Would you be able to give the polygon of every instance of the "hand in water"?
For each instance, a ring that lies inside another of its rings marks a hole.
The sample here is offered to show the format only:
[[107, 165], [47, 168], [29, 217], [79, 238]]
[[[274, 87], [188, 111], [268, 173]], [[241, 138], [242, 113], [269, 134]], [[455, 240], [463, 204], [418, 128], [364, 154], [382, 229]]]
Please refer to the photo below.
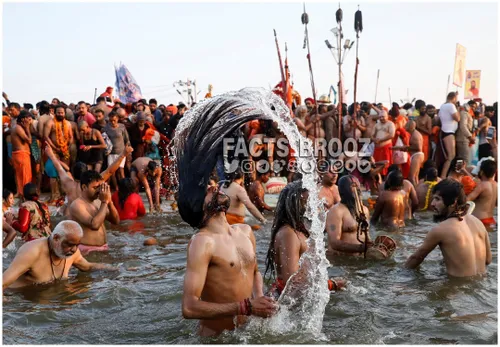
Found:
[[99, 200], [100, 198], [101, 202], [106, 203], [111, 202], [111, 194], [109, 185], [105, 183], [103, 183], [100, 187]]
[[265, 296], [260, 297], [255, 299], [251, 299], [250, 302], [252, 306], [252, 315], [253, 315], [265, 318], [269, 317], [273, 315], [277, 312], [278, 306], [276, 302], [273, 298]]
[[333, 290], [338, 291], [346, 288], [347, 282], [347, 280], [340, 278], [333, 278], [330, 280], [334, 282], [334, 286]]

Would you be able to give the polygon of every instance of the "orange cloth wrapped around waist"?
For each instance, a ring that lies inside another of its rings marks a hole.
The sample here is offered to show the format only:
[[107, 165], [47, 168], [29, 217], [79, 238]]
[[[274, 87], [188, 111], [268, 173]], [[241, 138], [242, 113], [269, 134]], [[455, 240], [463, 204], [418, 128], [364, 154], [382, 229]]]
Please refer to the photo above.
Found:
[[392, 149], [391, 151], [392, 144], [390, 143], [382, 147], [375, 147], [373, 157], [376, 162], [387, 160], [389, 162], [388, 165], [386, 165], [382, 171], [382, 175], [386, 175], [387, 173], [387, 169], [392, 163]]
[[22, 150], [12, 151], [12, 162], [14, 169], [16, 178], [17, 194], [23, 195], [23, 190], [25, 185], [31, 182], [32, 178], [31, 165], [31, 156], [30, 151]]
[[235, 214], [226, 213], [226, 218], [228, 222], [230, 225], [237, 224], [244, 224], [244, 216], [235, 215]]
[[490, 218], [486, 218], [480, 219], [482, 223], [483, 223], [485, 227], [490, 227], [497, 224], [496, 223], [496, 222], [493, 217], [488, 217]]

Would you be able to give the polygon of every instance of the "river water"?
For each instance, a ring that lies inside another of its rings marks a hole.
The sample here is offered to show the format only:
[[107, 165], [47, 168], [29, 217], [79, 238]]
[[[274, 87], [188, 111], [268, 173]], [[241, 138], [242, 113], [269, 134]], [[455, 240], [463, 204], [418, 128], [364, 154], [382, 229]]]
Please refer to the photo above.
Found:
[[[417, 270], [406, 270], [402, 266], [407, 258], [423, 240], [433, 224], [431, 214], [420, 215], [401, 232], [389, 234], [398, 242], [398, 248], [392, 259], [380, 262], [349, 258], [333, 259], [328, 275], [346, 277], [349, 281], [348, 290], [331, 295], [323, 321], [323, 336], [313, 336], [300, 332], [270, 335], [261, 331], [249, 331], [244, 328], [236, 333], [226, 333], [217, 338], [202, 339], [196, 335], [197, 321], [183, 319], [181, 312], [182, 287], [186, 261], [186, 247], [193, 230], [183, 222], [177, 213], [166, 213], [161, 216], [148, 216], [140, 221], [126, 222], [119, 226], [108, 229], [109, 252], [88, 254], [87, 260], [113, 264], [121, 269], [117, 272], [82, 273], [73, 268], [69, 280], [46, 286], [24, 288], [16, 291], [6, 290], [3, 306], [3, 344], [178, 344], [219, 343], [290, 344], [300, 343], [355, 344], [497, 344], [497, 231], [490, 233], [494, 263], [489, 265], [487, 276], [475, 279], [448, 279], [439, 249], [434, 250]], [[256, 232], [259, 267], [262, 271], [270, 237], [272, 216], [268, 215], [268, 225]], [[3, 270], [7, 268], [22, 240], [16, 240], [16, 245], [4, 251]], [[146, 247], [142, 244], [146, 237], [156, 237], [159, 245]], [[379, 233], [375, 230], [371, 230], [373, 238]]]

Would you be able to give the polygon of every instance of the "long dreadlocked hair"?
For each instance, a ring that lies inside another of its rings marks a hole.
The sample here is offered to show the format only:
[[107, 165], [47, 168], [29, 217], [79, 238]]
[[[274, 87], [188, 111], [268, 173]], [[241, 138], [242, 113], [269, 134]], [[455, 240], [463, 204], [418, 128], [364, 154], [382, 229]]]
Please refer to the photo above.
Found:
[[266, 259], [266, 269], [264, 274], [264, 278], [269, 270], [272, 277], [276, 279], [275, 257], [276, 253], [274, 249], [274, 245], [276, 236], [281, 227], [287, 225], [293, 229], [304, 234], [307, 238], [311, 235], [304, 225], [304, 215], [301, 206], [301, 197], [303, 192], [308, 191], [302, 187], [302, 181], [300, 180], [288, 184], [281, 192], [279, 196], [275, 211], [275, 216], [271, 232], [271, 239]]
[[[341, 199], [341, 203], [347, 207], [350, 212], [352, 216], [357, 216], [356, 209], [356, 202], [355, 197], [352, 190], [353, 176], [347, 175], [339, 179], [338, 183], [338, 187], [339, 193]], [[360, 192], [357, 193], [361, 196]]]
[[255, 119], [270, 119], [272, 113], [281, 115], [290, 114], [283, 101], [277, 96], [262, 89], [247, 89], [242, 90], [217, 96], [197, 104], [184, 115], [177, 127], [174, 142], [176, 149], [177, 164], [179, 181], [178, 207], [181, 217], [193, 227], [199, 227], [204, 217], [203, 204], [206, 193], [210, 175], [216, 163], [218, 155], [223, 151], [223, 138], [235, 132], [242, 124]]
[[438, 193], [442, 198], [445, 205], [449, 206], [457, 202], [457, 208], [452, 212], [448, 215], [447, 219], [456, 217], [460, 221], [462, 221], [463, 217], [466, 213], [466, 209], [467, 197], [464, 192], [463, 185], [453, 179], [448, 179], [448, 178], [441, 181], [433, 187], [432, 192], [434, 194]]

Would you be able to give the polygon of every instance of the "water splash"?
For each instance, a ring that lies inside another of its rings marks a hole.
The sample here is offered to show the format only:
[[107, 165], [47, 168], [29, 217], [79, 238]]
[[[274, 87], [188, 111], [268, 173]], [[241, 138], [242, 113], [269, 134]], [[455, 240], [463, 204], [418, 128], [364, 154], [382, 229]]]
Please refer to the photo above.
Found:
[[[187, 112], [178, 124], [173, 141], [175, 145], [174, 155], [182, 155], [184, 146], [187, 139], [196, 126], [196, 120], [200, 117], [210, 117], [220, 105], [232, 100], [238, 105], [237, 109], [215, 121], [212, 126], [219, 136], [214, 144], [210, 144], [210, 149], [220, 146], [224, 135], [228, 135], [236, 128], [253, 119], [267, 119], [276, 122], [279, 128], [286, 136], [295, 153], [308, 153], [308, 155], [296, 156], [297, 166], [303, 173], [303, 185], [310, 193], [307, 203], [306, 218], [311, 221], [310, 234], [308, 241], [308, 250], [301, 256], [299, 271], [290, 278], [279, 300], [280, 309], [277, 315], [267, 320], [253, 319], [247, 324], [249, 329], [279, 334], [296, 332], [298, 330], [320, 336], [325, 308], [329, 300], [330, 295], [327, 285], [329, 263], [325, 256], [324, 235], [326, 212], [318, 197], [317, 180], [317, 175], [315, 170], [302, 171], [301, 168], [315, 167], [315, 160], [313, 156], [312, 143], [301, 135], [290, 116], [290, 111], [281, 99], [274, 94], [262, 88], [246, 88], [238, 91], [226, 93], [201, 102]], [[171, 162], [176, 166], [177, 158]]]

